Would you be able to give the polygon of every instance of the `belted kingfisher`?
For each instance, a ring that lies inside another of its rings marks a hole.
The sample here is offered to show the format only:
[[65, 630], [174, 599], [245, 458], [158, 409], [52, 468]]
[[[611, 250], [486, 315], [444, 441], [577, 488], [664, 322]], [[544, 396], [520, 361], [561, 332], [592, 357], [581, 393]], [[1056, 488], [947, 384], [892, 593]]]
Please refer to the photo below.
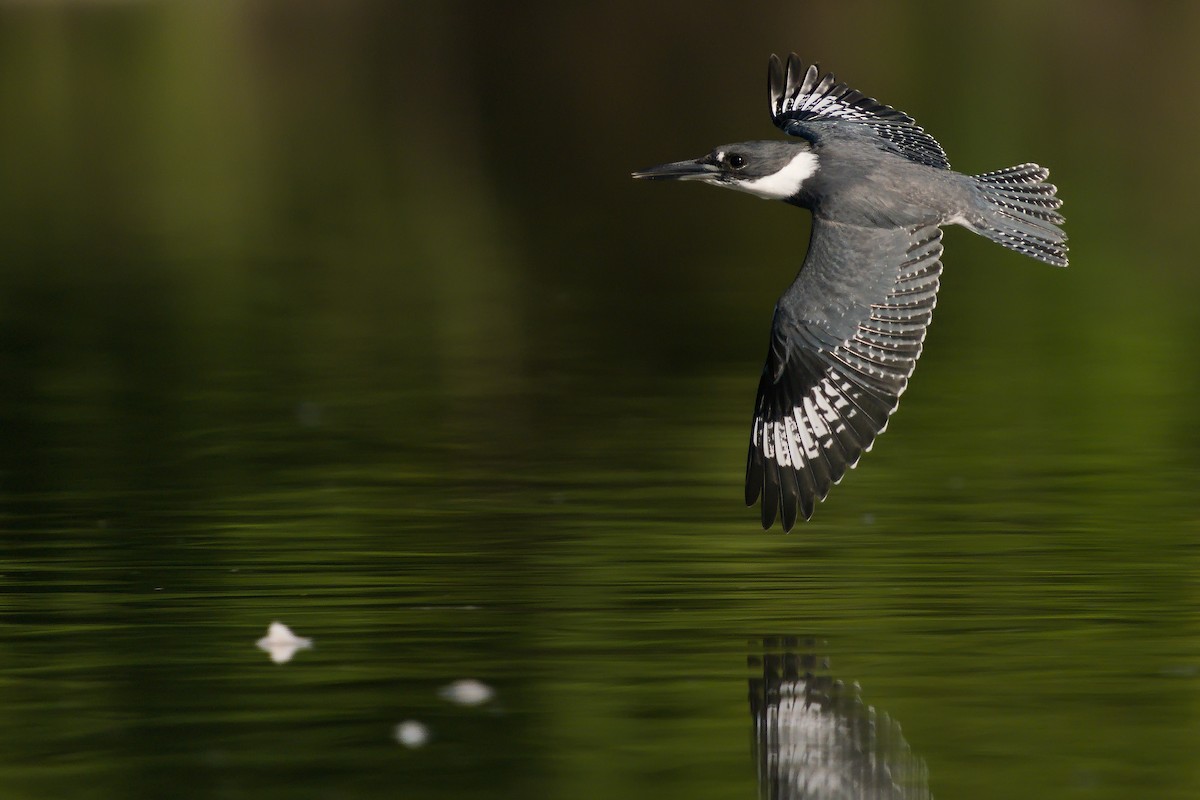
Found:
[[702, 158], [665, 164], [633, 173], [633, 178], [697, 180], [810, 209], [813, 219], [808, 251], [798, 275], [775, 305], [767, 359], [758, 387], [747, 465], [745, 499], [750, 506], [761, 496], [761, 525], [768, 530], [779, 515], [787, 532], [799, 516], [810, 520], [815, 506], [872, 445], [876, 436], [884, 431], [920, 355], [936, 300], [941, 270], [941, 225], [958, 224], [1016, 251], [1053, 265], [1067, 267], [1067, 245], [1056, 187], [1046, 182], [1049, 171], [1031, 162], [972, 177], [953, 171], [941, 146], [908, 115], [852, 89], [792, 54], [785, 65], [773, 54], [768, 63], [769, 110], [776, 126], [796, 140], [754, 141], [719, 146]]

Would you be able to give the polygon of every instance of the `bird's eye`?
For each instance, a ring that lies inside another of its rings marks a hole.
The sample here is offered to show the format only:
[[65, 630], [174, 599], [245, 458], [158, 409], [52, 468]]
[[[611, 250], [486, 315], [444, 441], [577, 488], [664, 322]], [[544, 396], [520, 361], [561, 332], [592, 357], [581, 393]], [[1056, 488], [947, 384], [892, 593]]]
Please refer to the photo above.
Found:
[[727, 155], [726, 162], [733, 170], [742, 169], [746, 164], [746, 159], [742, 155], [735, 153]]

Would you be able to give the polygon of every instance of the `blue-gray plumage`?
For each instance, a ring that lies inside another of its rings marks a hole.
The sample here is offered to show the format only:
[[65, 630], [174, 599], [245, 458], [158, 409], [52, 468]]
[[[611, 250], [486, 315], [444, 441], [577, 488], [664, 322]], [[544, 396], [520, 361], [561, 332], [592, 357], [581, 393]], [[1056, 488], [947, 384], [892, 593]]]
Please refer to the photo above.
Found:
[[795, 140], [745, 142], [717, 147], [701, 159], [670, 163], [633, 173], [634, 178], [698, 180], [811, 209], [813, 222], [808, 252], [797, 278], [776, 304], [767, 359], [758, 389], [746, 475], [746, 503], [751, 506], [761, 495], [762, 526], [768, 529], [779, 515], [787, 531], [799, 516], [809, 520], [815, 506], [872, 445], [894, 411], [917, 362], [935, 303], [941, 269], [941, 225], [959, 224], [1009, 248], [1054, 265], [1067, 266], [1067, 249], [1055, 186], [1045, 182], [1049, 171], [1032, 162], [974, 177], [952, 171], [942, 147], [909, 116], [851, 89], [791, 54], [785, 67], [774, 54], [769, 61], [769, 100], [773, 122]]

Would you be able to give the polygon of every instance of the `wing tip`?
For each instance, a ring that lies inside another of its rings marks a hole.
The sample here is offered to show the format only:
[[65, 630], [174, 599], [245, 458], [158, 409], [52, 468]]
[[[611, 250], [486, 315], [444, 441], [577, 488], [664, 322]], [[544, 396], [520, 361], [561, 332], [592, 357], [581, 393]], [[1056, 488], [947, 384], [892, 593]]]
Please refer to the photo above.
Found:
[[941, 169], [949, 169], [949, 162], [940, 144], [920, 127], [911, 115], [838, 81], [833, 71], [822, 74], [819, 64], [815, 62], [806, 68], [800, 58], [793, 52], [787, 58], [786, 65], [773, 53], [769, 60], [769, 101], [773, 123], [787, 134], [804, 136], [802, 121], [813, 119], [840, 119], [871, 124], [877, 134], [908, 159]]

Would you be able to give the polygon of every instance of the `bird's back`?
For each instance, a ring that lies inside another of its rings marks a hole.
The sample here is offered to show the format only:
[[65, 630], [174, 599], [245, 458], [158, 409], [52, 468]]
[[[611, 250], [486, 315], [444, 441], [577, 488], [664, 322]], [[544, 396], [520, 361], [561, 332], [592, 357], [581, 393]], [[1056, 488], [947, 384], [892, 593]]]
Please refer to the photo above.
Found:
[[811, 209], [816, 217], [866, 227], [906, 228], [915, 225], [942, 224], [970, 207], [972, 190], [968, 178], [956, 172], [913, 161], [897, 152], [890, 142], [865, 125], [839, 120], [813, 120], [794, 124], [793, 128], [810, 141], [821, 168], [803, 187], [794, 204]]

